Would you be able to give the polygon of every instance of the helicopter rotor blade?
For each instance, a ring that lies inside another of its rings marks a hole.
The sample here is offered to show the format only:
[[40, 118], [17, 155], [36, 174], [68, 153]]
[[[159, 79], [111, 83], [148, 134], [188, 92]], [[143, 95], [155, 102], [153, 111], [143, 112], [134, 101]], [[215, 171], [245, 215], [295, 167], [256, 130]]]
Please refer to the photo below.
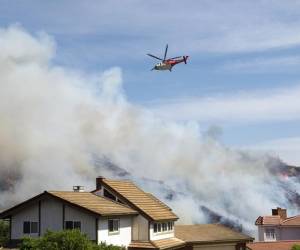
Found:
[[176, 56], [178, 57], [168, 58], [171, 59], [175, 59], [182, 58], [182, 56]]
[[168, 49], [168, 45], [167, 43], [164, 56], [164, 60], [166, 60], [167, 53]]
[[151, 54], [146, 54], [149, 56], [162, 61], [164, 60]]

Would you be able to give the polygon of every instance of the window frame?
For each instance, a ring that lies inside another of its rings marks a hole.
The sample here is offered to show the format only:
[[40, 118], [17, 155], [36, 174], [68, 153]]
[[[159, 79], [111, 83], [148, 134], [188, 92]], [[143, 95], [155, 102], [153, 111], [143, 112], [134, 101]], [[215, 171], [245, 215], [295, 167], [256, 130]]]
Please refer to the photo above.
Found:
[[[79, 229], [77, 230], [81, 231], [81, 221], [77, 221], [67, 220], [66, 222], [65, 220], [65, 225], [64, 225], [66, 230], [72, 230]], [[75, 228], [75, 224], [77, 224], [80, 226], [76, 226]], [[66, 225], [69, 224], [69, 226]]]
[[[111, 235], [120, 234], [120, 219], [118, 218], [109, 218], [107, 224], [108, 222], [107, 226], [108, 224], [108, 235]], [[110, 230], [111, 228], [110, 222], [112, 221], [112, 229], [113, 229], [112, 231]], [[115, 230], [115, 225], [117, 228], [117, 230]]]
[[[35, 221], [23, 221], [23, 234], [31, 235], [32, 234], [38, 234], [39, 232], [39, 223]], [[35, 229], [34, 231], [32, 230]]]
[[275, 240], [276, 240], [276, 232], [275, 228], [266, 228], [265, 231], [266, 240], [272, 240], [270, 241]]
[[174, 232], [174, 222], [172, 221], [167, 221], [163, 222], [154, 222], [153, 225], [153, 234], [165, 234]]

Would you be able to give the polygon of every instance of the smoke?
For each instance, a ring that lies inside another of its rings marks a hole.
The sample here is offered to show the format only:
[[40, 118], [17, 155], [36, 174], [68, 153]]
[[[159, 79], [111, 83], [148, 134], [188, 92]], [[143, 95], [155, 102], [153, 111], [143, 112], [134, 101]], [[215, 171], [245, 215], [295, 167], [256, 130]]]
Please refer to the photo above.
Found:
[[263, 214], [268, 214], [273, 207], [282, 206], [297, 212], [297, 206], [286, 194], [286, 190], [297, 190], [296, 176], [289, 176], [283, 180], [278, 173], [273, 171], [281, 164], [279, 160], [266, 155], [257, 155], [231, 149], [219, 143], [217, 139], [220, 130], [216, 127], [201, 135], [198, 123], [191, 121], [183, 123], [160, 119], [144, 108], [135, 106], [128, 101], [122, 87], [122, 73], [120, 68], [113, 68], [101, 73], [90, 75], [53, 64], [52, 60], [55, 56], [55, 41], [45, 34], [31, 35], [20, 27], [12, 26], [0, 31], [0, 207], [4, 208], [47, 189], [70, 190], [73, 185], [84, 185], [91, 190], [94, 186], [94, 180], [97, 175], [132, 179], [146, 190], [152, 192], [171, 206], [180, 217], [182, 223], [197, 223], [209, 221], [208, 211], [242, 225], [247, 230], [253, 230], [256, 217]]

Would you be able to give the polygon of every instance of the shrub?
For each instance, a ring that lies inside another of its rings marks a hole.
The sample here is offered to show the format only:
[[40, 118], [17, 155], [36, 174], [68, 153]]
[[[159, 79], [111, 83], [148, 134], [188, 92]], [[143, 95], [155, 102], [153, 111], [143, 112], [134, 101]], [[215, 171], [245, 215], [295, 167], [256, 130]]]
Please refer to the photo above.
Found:
[[1, 220], [0, 221], [0, 248], [5, 245], [8, 241], [9, 237], [9, 223], [7, 221]]
[[291, 250], [300, 250], [300, 245], [299, 245], [296, 244], [292, 246]]
[[78, 230], [66, 230], [59, 232], [54, 232], [50, 231], [46, 232], [44, 236], [36, 239], [30, 238], [24, 238], [20, 247], [20, 250], [120, 250], [125, 248], [111, 245], [106, 245], [104, 242], [99, 245], [92, 242], [88, 239], [87, 235], [83, 234]]

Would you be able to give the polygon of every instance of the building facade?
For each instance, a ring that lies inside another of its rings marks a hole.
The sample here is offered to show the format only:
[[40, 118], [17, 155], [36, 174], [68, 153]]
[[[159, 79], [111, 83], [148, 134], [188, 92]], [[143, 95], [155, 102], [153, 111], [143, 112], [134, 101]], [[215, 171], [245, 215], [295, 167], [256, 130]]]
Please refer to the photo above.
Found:
[[300, 240], [300, 216], [287, 217], [287, 213], [286, 209], [283, 209], [278, 207], [278, 208], [272, 210], [272, 215], [268, 216], [259, 216], [254, 224], [258, 226], [258, 240], [266, 242], [283, 241], [290, 240], [294, 241], [295, 240]]
[[[214, 225], [188, 225], [183, 227], [174, 225], [178, 218], [171, 208], [151, 194], [144, 191], [130, 181], [120, 180], [111, 180], [100, 177], [96, 178], [96, 189], [91, 192], [84, 192], [81, 187], [76, 186], [73, 191], [46, 191], [7, 210], [0, 214], [0, 219], [8, 219], [10, 223], [10, 238], [12, 243], [16, 243], [26, 236], [33, 237], [43, 236], [47, 230], [56, 231], [67, 229], [78, 229], [98, 244], [102, 242], [115, 245], [124, 246], [130, 250], [145, 249], [204, 249], [217, 250], [221, 249], [232, 250], [246, 250], [246, 242], [253, 241], [251, 237], [235, 232], [230, 229]], [[193, 234], [193, 239], [185, 237]], [[210, 238], [206, 237], [209, 230]]]

